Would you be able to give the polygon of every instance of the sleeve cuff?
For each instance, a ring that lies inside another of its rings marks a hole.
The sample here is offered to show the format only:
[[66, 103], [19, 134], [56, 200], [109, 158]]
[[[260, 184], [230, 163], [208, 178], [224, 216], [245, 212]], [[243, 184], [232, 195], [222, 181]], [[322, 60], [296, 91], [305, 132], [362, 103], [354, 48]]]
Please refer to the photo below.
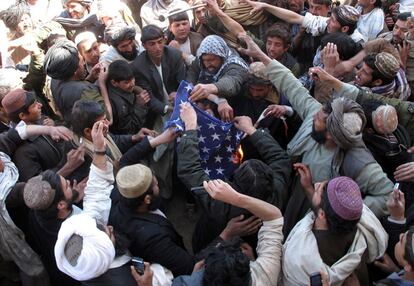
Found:
[[405, 218], [402, 220], [398, 220], [394, 219], [389, 216], [388, 219], [389, 222], [397, 224], [406, 224], [406, 218]]
[[27, 126], [25, 122], [24, 121], [20, 121], [15, 128], [16, 131], [18, 132], [19, 136], [22, 140], [26, 140], [28, 137], [26, 127], [27, 129]]

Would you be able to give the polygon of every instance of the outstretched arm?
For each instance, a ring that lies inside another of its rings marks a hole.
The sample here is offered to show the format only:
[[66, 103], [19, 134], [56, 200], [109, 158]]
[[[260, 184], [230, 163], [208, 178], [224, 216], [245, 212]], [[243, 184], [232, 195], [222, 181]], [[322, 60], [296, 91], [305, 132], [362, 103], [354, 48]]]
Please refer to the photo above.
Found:
[[304, 18], [305, 17], [301, 15], [289, 10], [271, 5], [263, 2], [259, 2], [250, 0], [242, 0], [241, 3], [245, 3], [250, 5], [254, 9], [250, 12], [253, 13], [256, 11], [265, 10], [270, 13], [282, 20], [290, 24], [297, 24], [302, 25]]
[[246, 34], [246, 32], [242, 26], [242, 25], [233, 19], [220, 9], [216, 0], [207, 0], [206, 2], [209, 13], [218, 17], [225, 27], [225, 28], [236, 36], [242, 35]]

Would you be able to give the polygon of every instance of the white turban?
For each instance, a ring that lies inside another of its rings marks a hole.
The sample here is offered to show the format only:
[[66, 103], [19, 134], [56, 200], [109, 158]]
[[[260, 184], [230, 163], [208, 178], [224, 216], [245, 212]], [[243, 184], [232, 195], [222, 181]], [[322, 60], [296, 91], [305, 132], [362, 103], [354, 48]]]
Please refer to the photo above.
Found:
[[[86, 214], [74, 215], [64, 221], [62, 224], [58, 234], [58, 238], [54, 249], [57, 266], [62, 272], [79, 281], [83, 281], [92, 279], [98, 277], [106, 272], [109, 268], [115, 257], [115, 247], [107, 234], [97, 228], [95, 220]], [[73, 255], [68, 259], [67, 243], [73, 235], [77, 235], [82, 239], [76, 242], [78, 247], [79, 252], [74, 254], [77, 259], [74, 264]]]

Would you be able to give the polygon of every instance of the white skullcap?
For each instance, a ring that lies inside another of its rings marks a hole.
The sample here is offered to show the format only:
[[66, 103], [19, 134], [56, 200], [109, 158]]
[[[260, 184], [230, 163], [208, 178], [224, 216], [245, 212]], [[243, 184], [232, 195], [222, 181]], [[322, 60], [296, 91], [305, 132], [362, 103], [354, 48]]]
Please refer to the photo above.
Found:
[[59, 270], [76, 280], [81, 281], [89, 280], [98, 277], [106, 272], [109, 268], [115, 257], [115, 249], [113, 244], [109, 237], [105, 232], [98, 229], [95, 220], [86, 214], [80, 214], [71, 216], [63, 222], [59, 231], [57, 241], [54, 250], [57, 266]]

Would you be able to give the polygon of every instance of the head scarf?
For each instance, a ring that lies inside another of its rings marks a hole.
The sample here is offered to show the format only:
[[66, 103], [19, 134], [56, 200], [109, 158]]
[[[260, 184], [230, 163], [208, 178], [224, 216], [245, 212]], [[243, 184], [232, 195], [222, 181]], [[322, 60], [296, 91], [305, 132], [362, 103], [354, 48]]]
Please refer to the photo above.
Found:
[[79, 63], [79, 58], [78, 51], [74, 43], [68, 40], [62, 40], [53, 45], [47, 52], [44, 61], [44, 69], [47, 74], [53, 79], [66, 80], [73, 76], [78, 67]]
[[[243, 59], [239, 56], [235, 50], [229, 48], [223, 38], [216, 35], [210, 35], [205, 38], [201, 43], [197, 51], [197, 57], [200, 63], [201, 71], [199, 78], [199, 80], [203, 78], [210, 78], [212, 82], [217, 82], [222, 73], [226, 67], [230, 64], [237, 64], [247, 70], [248, 66]], [[203, 66], [201, 58], [203, 54], [213, 54], [223, 59], [223, 63], [218, 71], [214, 74], [209, 73]]]
[[44, 272], [44, 267], [39, 257], [30, 247], [25, 240], [23, 232], [15, 225], [7, 210], [5, 202], [7, 197], [16, 183], [19, 175], [16, 167], [12, 161], [11, 161], [9, 156], [2, 152], [0, 152], [0, 158], [4, 165], [4, 170], [0, 174], [0, 250], [2, 258], [7, 261], [14, 261], [21, 270], [30, 276], [36, 276]]
[[[98, 277], [106, 272], [109, 268], [115, 257], [115, 247], [107, 234], [97, 228], [95, 220], [86, 214], [74, 215], [64, 221], [62, 224], [58, 234], [58, 238], [54, 250], [57, 267], [64, 273], [79, 281], [83, 281], [92, 279]], [[82, 238], [72, 243], [82, 244], [75, 246], [79, 251], [76, 253], [69, 253], [68, 248], [73, 248], [74, 245], [68, 245], [69, 240], [73, 241], [73, 236]]]
[[342, 164], [344, 157], [344, 153], [345, 151], [355, 147], [365, 147], [362, 138], [362, 131], [366, 123], [366, 119], [362, 107], [353, 100], [341, 97], [334, 100], [331, 105], [332, 107], [332, 111], [329, 115], [326, 122], [326, 127], [333, 139], [333, 140], [337, 146], [332, 162], [332, 169], [334, 177], [339, 173], [339, 169]]

